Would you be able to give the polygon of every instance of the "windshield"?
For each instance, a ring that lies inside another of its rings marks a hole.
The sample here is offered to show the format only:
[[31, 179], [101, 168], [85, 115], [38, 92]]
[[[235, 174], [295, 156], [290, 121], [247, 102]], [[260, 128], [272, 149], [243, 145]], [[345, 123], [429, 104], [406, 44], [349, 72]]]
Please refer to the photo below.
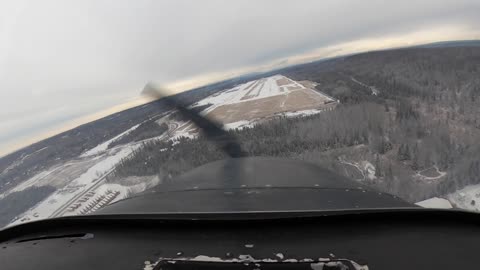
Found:
[[[412, 9], [411, 2], [343, 1], [137, 1], [15, 1], [0, 3], [0, 227], [56, 217], [92, 214], [116, 202], [155, 190], [161, 190], [189, 209], [199, 201], [218, 196], [191, 179], [215, 180], [214, 189], [224, 189], [222, 211], [228, 212], [234, 200], [241, 211], [262, 210], [263, 202], [272, 198], [291, 198], [287, 194], [308, 198], [307, 191], [288, 188], [335, 188], [339, 182], [309, 182], [304, 179], [323, 178], [326, 174], [305, 175], [303, 162], [316, 165], [350, 184], [339, 186], [347, 191], [359, 187], [377, 194], [391, 194], [408, 205], [415, 206], [480, 210], [480, 57], [479, 2], [466, 0], [453, 2], [423, 1]], [[239, 156], [282, 158], [281, 168], [259, 162], [196, 168], [217, 161]], [[306, 207], [311, 210], [343, 195], [321, 194]], [[194, 195], [172, 196], [169, 191], [181, 189], [200, 190]], [[276, 204], [275, 210], [296, 210], [293, 199], [284, 199], [285, 208]], [[283, 188], [281, 193], [258, 193], [259, 185], [263, 188]], [[175, 186], [179, 177], [188, 172], [188, 184]], [[232, 186], [229, 180], [240, 176], [246, 181]], [[239, 199], [256, 194], [249, 206]], [[165, 202], [163, 211], [181, 211]], [[229, 199], [232, 188], [245, 190]], [[327, 206], [331, 210], [345, 204], [338, 202]], [[284, 175], [270, 178], [265, 171]], [[245, 170], [245, 164], [258, 167]], [[354, 202], [351, 207], [363, 208]], [[373, 208], [377, 204], [363, 204]]]

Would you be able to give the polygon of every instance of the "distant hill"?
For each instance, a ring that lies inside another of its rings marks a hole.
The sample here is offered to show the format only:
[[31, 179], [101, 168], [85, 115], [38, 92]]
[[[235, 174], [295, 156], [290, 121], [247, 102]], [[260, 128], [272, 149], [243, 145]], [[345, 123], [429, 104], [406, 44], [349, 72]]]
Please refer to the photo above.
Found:
[[476, 47], [480, 46], [480, 40], [460, 40], [458, 41], [449, 41], [437, 42], [426, 44], [415, 46], [412, 47], [425, 48], [437, 48], [456, 47]]

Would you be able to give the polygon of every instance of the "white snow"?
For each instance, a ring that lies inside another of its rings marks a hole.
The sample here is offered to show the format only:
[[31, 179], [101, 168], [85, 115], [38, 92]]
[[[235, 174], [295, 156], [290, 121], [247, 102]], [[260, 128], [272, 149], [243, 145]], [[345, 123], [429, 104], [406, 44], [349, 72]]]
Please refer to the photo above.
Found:
[[[224, 124], [223, 127], [224, 130], [240, 129], [253, 127], [259, 122], [263, 120], [261, 119], [253, 119], [251, 120], [242, 120], [230, 123]], [[289, 112], [279, 113], [274, 116], [296, 117], [303, 117], [311, 115], [314, 115], [323, 112], [323, 110], [313, 109], [309, 109], [311, 110], [305, 110]]]
[[[194, 107], [210, 104], [212, 105], [201, 113], [209, 112], [221, 105], [232, 104], [270, 97], [273, 96], [287, 94], [292, 91], [278, 85], [277, 81], [283, 78], [291, 81], [293, 86], [294, 85], [299, 88], [305, 88], [304, 86], [293, 81], [281, 75], [276, 75], [249, 82], [237, 86], [212, 95], [194, 104]], [[249, 97], [250, 98], [242, 99], [245, 97]]]
[[192, 261], [196, 261], [213, 262], [223, 262], [224, 260], [218, 257], [212, 257], [203, 255], [199, 255], [193, 258], [192, 257]]
[[324, 110], [315, 109], [311, 109], [309, 110], [305, 110], [289, 112], [282, 113], [281, 115], [283, 115], [287, 117], [300, 117], [312, 115], [318, 114], [322, 112]]
[[51, 195], [41, 202], [26, 212], [10, 225], [15, 225], [23, 222], [22, 219], [27, 219], [23, 221], [30, 221], [62, 215], [58, 210], [75, 200], [80, 195], [96, 185], [99, 187], [104, 176], [108, 174], [121, 159], [125, 158], [139, 146], [135, 145], [136, 146], [128, 146], [113, 150], [107, 156], [91, 167], [84, 173], [77, 178], [73, 180], [63, 188], [57, 190]]
[[180, 132], [178, 133], [169, 140], [176, 141], [180, 139], [180, 138], [184, 138], [193, 139], [197, 137], [197, 136], [198, 135], [194, 134], [187, 132]]
[[[431, 181], [433, 180], [437, 180], [443, 177], [448, 173], [441, 171], [440, 170], [437, 166], [433, 166], [433, 167], [428, 168], [424, 170], [417, 172], [416, 175], [419, 178], [423, 180]], [[422, 175], [422, 172], [432, 169], [432, 168], [436, 170], [436, 173], [439, 175], [431, 177]]]
[[87, 151], [83, 153], [80, 157], [85, 157], [93, 155], [96, 155], [107, 150], [109, 144], [114, 141], [131, 132], [137, 128], [140, 124], [138, 124], [134, 126], [118, 135], [106, 141]]
[[429, 199], [415, 203], [417, 205], [426, 208], [432, 208], [449, 209], [453, 208], [451, 204], [448, 200], [442, 198], [434, 197]]
[[134, 177], [140, 180], [135, 184], [134, 185], [122, 186], [122, 188], [128, 188], [128, 191], [134, 194], [136, 194], [144, 191], [159, 184], [161, 181], [159, 177], [157, 176], [151, 177], [146, 176], [142, 177]]
[[364, 170], [366, 173], [366, 177], [371, 180], [372, 180], [376, 179], [375, 172], [376, 174], [376, 169], [374, 165], [367, 161], [364, 161], [363, 164]]
[[468, 210], [480, 211], [480, 183], [475, 185], [469, 185], [451, 194], [447, 195], [447, 199], [456, 207]]
[[[36, 186], [50, 185], [56, 187], [58, 186], [50, 180], [50, 175], [62, 170], [63, 169], [70, 166], [89, 162], [86, 160], [81, 161], [72, 161], [58, 165], [58, 166], [48, 169], [50, 170], [43, 171], [35, 175], [30, 178], [7, 191], [0, 195], [0, 199], [11, 193], [21, 191], [27, 188]], [[96, 156], [98, 157], [94, 157], [90, 160], [96, 160], [100, 158], [100, 156]]]
[[340, 157], [339, 162], [356, 168], [362, 176], [362, 178], [360, 179], [355, 179], [358, 180], [364, 180], [369, 179], [371, 180], [376, 179], [375, 172], [376, 172], [376, 168], [369, 162], [365, 160], [358, 162], [349, 162]]
[[[221, 91], [199, 101], [191, 106], [192, 107], [204, 106], [205, 105], [210, 104], [211, 106], [202, 111], [201, 114], [205, 115], [219, 107], [219, 106], [235, 104], [254, 100], [263, 99], [275, 96], [286, 96], [295, 91], [302, 89], [308, 89], [328, 100], [333, 100], [332, 98], [318, 91], [310, 89], [299, 83], [281, 75], [275, 75], [273, 76], [252, 81]], [[249, 120], [242, 120], [230, 123], [224, 123], [224, 130], [239, 129], [247, 127], [253, 127], [255, 123], [266, 119], [251, 119]], [[300, 117], [317, 114], [325, 110], [315, 109], [307, 109], [309, 110], [293, 111], [276, 113], [274, 116]], [[185, 134], [175, 134], [174, 139]]]
[[240, 121], [229, 123], [223, 125], [223, 129], [227, 130], [238, 129], [249, 128], [254, 126], [255, 125], [255, 121], [247, 120], [240, 120]]
[[153, 270], [155, 266], [153, 263], [152, 265], [150, 261], [145, 261], [144, 264], [144, 268], [142, 269], [147, 270]]

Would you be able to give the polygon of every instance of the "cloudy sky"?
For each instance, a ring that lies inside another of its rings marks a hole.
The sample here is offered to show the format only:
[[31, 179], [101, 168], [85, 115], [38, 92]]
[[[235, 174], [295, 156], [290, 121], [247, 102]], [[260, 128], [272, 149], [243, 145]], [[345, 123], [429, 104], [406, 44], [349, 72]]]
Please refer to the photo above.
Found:
[[50, 134], [112, 111], [142, 102], [138, 95], [147, 81], [154, 81], [167, 85], [175, 92], [200, 84], [246, 72], [300, 62], [337, 54], [445, 40], [466, 39], [480, 39], [480, 0], [379, 1], [343, 0], [304, 1], [300, 0], [250, 0], [211, 0], [172, 1], [154, 0], [79, 0], [75, 1], [63, 0], [16, 0], [8, 1], [0, 0], [0, 155]]

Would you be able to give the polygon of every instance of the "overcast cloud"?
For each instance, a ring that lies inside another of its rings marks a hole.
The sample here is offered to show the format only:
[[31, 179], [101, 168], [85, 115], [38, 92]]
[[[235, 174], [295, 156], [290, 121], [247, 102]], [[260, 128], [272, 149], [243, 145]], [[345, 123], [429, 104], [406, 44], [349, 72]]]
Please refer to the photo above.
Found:
[[479, 39], [480, 0], [442, 1], [438, 0], [418, 1], [326, 1], [275, 0], [269, 1], [202, 1], [118, 0], [106, 1], [96, 0], [0, 1], [0, 154], [74, 119], [101, 110], [137, 97], [146, 82], [152, 80], [166, 84], [185, 80], [194, 84], [221, 77], [236, 71], [248, 70], [287, 59], [301, 59], [302, 54], [310, 54], [323, 48], [365, 40], [374, 40], [366, 47], [381, 43], [383, 39], [407, 36], [411, 33], [415, 33], [408, 42], [421, 42], [423, 36], [435, 32], [431, 39], [446, 40], [453, 38]]

